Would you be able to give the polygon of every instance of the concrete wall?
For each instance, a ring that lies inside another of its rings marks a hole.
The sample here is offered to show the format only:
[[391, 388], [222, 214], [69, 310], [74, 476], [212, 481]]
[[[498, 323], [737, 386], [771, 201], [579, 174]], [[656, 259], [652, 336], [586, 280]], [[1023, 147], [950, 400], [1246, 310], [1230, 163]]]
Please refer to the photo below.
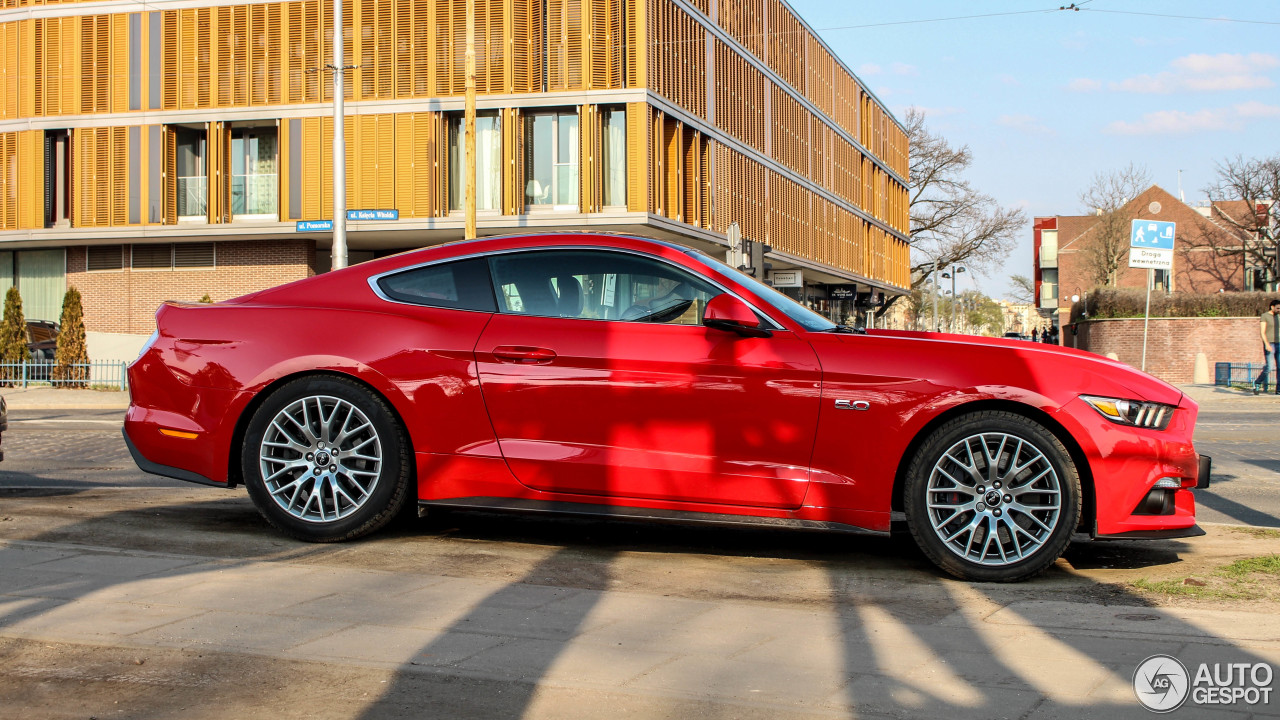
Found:
[[[1238, 318], [1152, 318], [1149, 324], [1146, 371], [1171, 383], [1192, 383], [1196, 356], [1202, 352], [1206, 354], [1210, 374], [1216, 362], [1261, 363], [1263, 356], [1258, 317]], [[1103, 355], [1114, 353], [1119, 360], [1135, 367], [1141, 367], [1143, 338], [1143, 318], [1092, 320], [1076, 324], [1077, 333], [1073, 335], [1068, 325], [1063, 331], [1063, 344]]]
[[149, 335], [116, 333], [107, 333], [86, 331], [87, 351], [91, 362], [118, 361], [132, 362], [139, 354]]

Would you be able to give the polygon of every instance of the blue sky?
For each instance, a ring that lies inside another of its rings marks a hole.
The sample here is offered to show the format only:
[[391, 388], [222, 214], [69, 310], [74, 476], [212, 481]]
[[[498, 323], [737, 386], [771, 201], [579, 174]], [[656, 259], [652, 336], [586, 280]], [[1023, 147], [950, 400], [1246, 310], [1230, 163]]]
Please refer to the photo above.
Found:
[[[1123, 167], [1131, 161], [1148, 167], [1155, 182], [1176, 195], [1179, 169], [1187, 201], [1195, 205], [1204, 198], [1203, 188], [1213, 179], [1215, 161], [1238, 154], [1264, 158], [1280, 151], [1280, 1], [1209, 2], [1186, 0], [1092, 0], [1079, 12], [1054, 12], [848, 29], [840, 27], [1059, 7], [1060, 2], [992, 0], [970, 3], [927, 1], [896, 3], [820, 0], [790, 0], [791, 4], [896, 115], [913, 105], [926, 110], [930, 126], [956, 144], [969, 144], [976, 158], [970, 176], [977, 187], [1005, 204], [1024, 207], [1029, 216], [1080, 213], [1078, 195], [1097, 171]], [[1007, 265], [976, 279], [982, 291], [998, 297], [1005, 292], [1009, 273], [1031, 275], [1031, 231], [1029, 223]], [[1107, 10], [1269, 21], [1270, 25], [1126, 15]]]

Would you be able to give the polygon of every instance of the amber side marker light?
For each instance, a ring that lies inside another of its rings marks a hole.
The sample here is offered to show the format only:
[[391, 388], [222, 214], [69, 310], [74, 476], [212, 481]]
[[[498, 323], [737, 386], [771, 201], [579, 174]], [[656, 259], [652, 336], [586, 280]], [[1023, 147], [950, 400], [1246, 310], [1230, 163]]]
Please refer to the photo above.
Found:
[[198, 433], [189, 432], [162, 428], [158, 431], [163, 435], [185, 439], [195, 439], [198, 437]]

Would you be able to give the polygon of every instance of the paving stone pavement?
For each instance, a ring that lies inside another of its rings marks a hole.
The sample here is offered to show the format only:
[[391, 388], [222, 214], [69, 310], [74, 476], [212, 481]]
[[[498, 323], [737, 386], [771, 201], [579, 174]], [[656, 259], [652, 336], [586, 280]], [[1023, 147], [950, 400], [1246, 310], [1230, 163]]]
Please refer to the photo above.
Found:
[[[1146, 717], [1133, 696], [1131, 679], [1136, 663], [1153, 654], [1170, 653], [1192, 668], [1198, 661], [1267, 662], [1280, 668], [1280, 617], [1204, 609], [1152, 609], [1054, 601], [1022, 601], [994, 607], [975, 586], [949, 585], [957, 610], [926, 624], [901, 618], [891, 606], [832, 607], [774, 606], [753, 602], [702, 601], [643, 593], [542, 586], [516, 577], [511, 582], [257, 561], [233, 561], [139, 551], [104, 551], [60, 543], [0, 541], [0, 635], [41, 641], [184, 649], [391, 668], [404, 672], [537, 683], [538, 687], [703, 700], [823, 715], [962, 718]], [[1280, 711], [1275, 703], [1260, 707], [1195, 708], [1194, 718], [1263, 717]]]

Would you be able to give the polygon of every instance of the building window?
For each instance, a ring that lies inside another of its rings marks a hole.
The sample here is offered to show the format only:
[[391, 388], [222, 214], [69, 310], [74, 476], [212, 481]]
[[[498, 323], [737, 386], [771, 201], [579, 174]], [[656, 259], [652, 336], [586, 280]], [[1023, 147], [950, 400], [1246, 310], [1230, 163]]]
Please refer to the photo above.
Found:
[[624, 109], [619, 107], [605, 110], [602, 114], [603, 132], [602, 136], [603, 172], [604, 206], [622, 207], [627, 205], [626, 191], [627, 187], [626, 148], [626, 114]]
[[106, 246], [91, 246], [87, 248], [87, 258], [86, 269], [91, 272], [100, 271], [118, 271], [124, 269], [124, 245], [108, 245]]
[[70, 225], [71, 167], [70, 134], [68, 130], [51, 130], [45, 132], [45, 141], [44, 218], [46, 227], [66, 227]]
[[[498, 113], [478, 113], [476, 120], [476, 210], [499, 210], [501, 197], [502, 163], [501, 126]], [[449, 116], [449, 189], [449, 210], [465, 210], [465, 178], [466, 154], [465, 118], [461, 113]]]
[[574, 210], [578, 209], [579, 175], [579, 147], [578, 116], [576, 112], [531, 114], [526, 121], [526, 203], [532, 208], [553, 208], [557, 210]]
[[212, 268], [216, 266], [216, 247], [214, 243], [185, 243], [175, 244], [133, 245], [131, 249], [131, 268], [136, 269], [146, 269], [164, 270], [198, 268]]
[[276, 127], [250, 127], [246, 128], [233, 128], [231, 135], [231, 209], [233, 218], [258, 219], [274, 219], [278, 213], [278, 181], [277, 168], [278, 146]]
[[5, 292], [11, 286], [17, 286], [22, 296], [24, 314], [27, 320], [44, 320], [57, 322], [60, 318], [66, 285], [65, 277], [66, 257], [64, 249], [59, 248], [50, 250], [25, 250], [0, 252], [0, 292]]
[[176, 155], [175, 162], [176, 176], [177, 213], [180, 219], [205, 219], [207, 215], [207, 200], [208, 196], [207, 175], [206, 131], [179, 127], [173, 127]]
[[1058, 295], [1058, 269], [1041, 269], [1040, 300], [1040, 308], [1056, 308], [1059, 302]]
[[1151, 273], [1151, 290], [1158, 292], [1163, 292], [1168, 293], [1172, 291], [1171, 278], [1171, 274], [1169, 270], [1163, 269], [1154, 269]]

